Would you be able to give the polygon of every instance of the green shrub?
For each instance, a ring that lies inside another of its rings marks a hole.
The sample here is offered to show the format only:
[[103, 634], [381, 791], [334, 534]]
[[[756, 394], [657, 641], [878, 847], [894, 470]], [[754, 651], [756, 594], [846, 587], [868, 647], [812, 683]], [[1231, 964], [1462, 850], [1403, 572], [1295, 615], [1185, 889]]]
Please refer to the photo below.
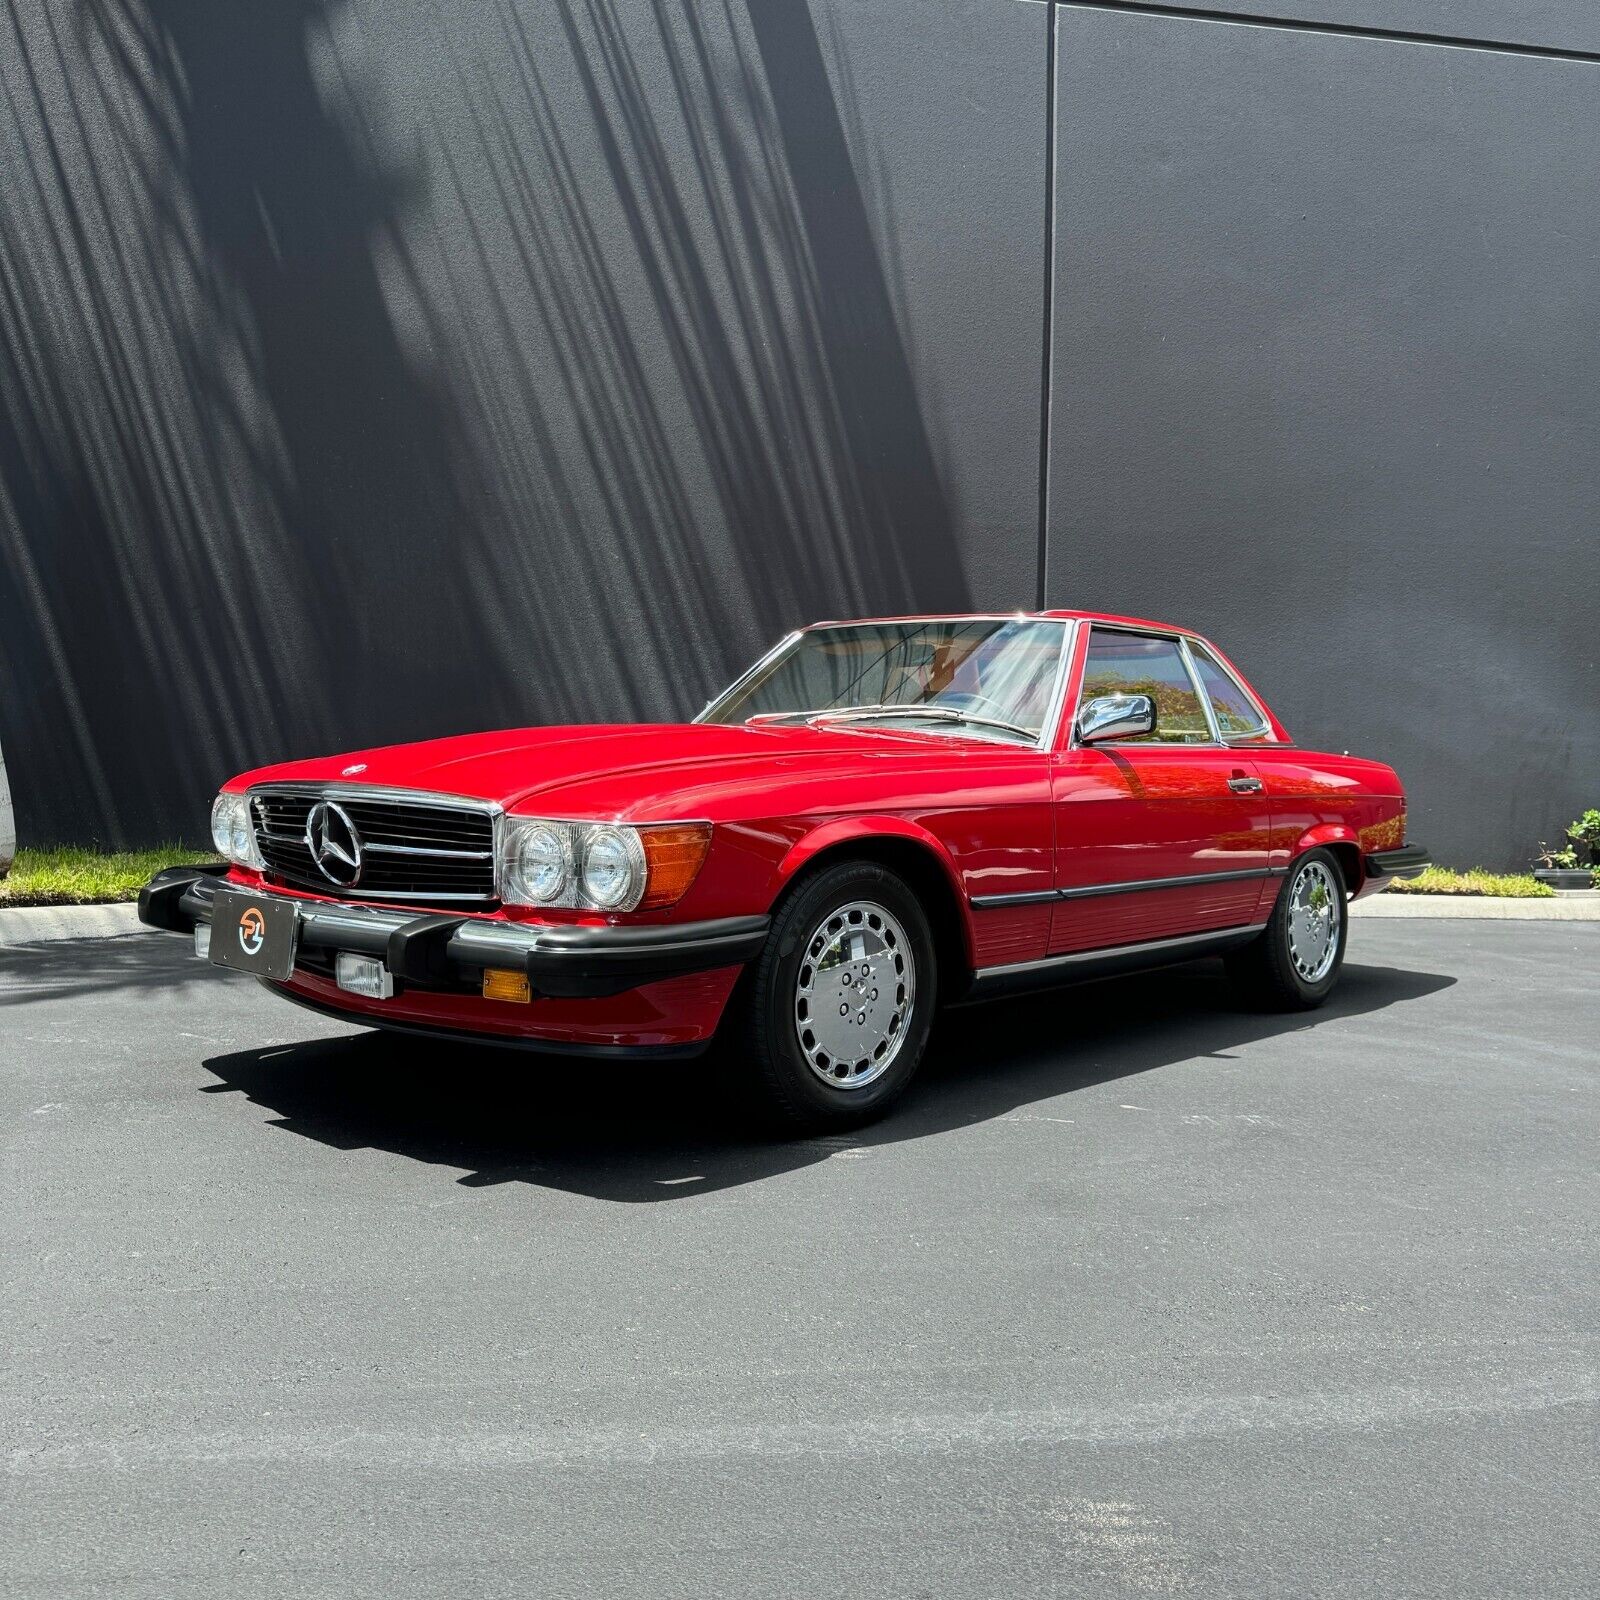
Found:
[[1398, 880], [1389, 891], [1414, 894], [1485, 896], [1517, 898], [1553, 898], [1556, 891], [1527, 874], [1495, 874], [1481, 868], [1460, 872], [1431, 865], [1417, 878]]
[[1585, 811], [1581, 817], [1567, 827], [1567, 837], [1588, 853], [1591, 863], [1600, 865], [1600, 809], [1590, 808]]

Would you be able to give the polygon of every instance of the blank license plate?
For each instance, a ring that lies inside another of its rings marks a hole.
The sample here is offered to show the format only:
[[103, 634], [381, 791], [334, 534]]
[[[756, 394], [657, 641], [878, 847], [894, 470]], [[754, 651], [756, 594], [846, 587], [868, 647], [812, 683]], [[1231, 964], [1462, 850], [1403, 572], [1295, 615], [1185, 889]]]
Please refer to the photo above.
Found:
[[295, 907], [269, 898], [238, 891], [218, 890], [213, 897], [210, 948], [210, 959], [214, 964], [279, 981], [287, 980], [293, 973], [298, 919]]

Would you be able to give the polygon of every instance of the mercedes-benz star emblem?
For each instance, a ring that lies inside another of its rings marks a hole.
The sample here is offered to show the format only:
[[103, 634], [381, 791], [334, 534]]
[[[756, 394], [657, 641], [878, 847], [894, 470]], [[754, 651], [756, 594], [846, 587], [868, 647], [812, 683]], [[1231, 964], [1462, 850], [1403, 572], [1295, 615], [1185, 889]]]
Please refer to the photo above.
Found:
[[349, 814], [336, 802], [325, 800], [314, 805], [307, 819], [305, 841], [321, 873], [331, 882], [342, 887], [351, 887], [359, 881], [362, 869], [362, 840]]

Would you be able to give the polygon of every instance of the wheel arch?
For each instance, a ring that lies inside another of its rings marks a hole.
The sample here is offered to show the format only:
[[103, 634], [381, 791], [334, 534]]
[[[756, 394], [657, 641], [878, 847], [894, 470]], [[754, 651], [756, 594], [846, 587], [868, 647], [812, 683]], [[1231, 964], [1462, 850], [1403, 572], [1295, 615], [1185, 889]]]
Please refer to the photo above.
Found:
[[1349, 896], [1354, 896], [1363, 886], [1364, 872], [1361, 848], [1357, 832], [1346, 824], [1329, 823], [1310, 828], [1299, 840], [1292, 853], [1289, 865], [1290, 869], [1310, 850], [1320, 848], [1328, 850], [1338, 863]]
[[780, 864], [774, 906], [805, 876], [839, 862], [858, 859], [881, 865], [903, 879], [927, 912], [944, 992], [952, 993], [964, 986], [974, 967], [974, 938], [970, 914], [955, 865], [941, 842], [927, 830], [903, 819], [860, 818], [839, 820], [817, 828], [795, 843]]

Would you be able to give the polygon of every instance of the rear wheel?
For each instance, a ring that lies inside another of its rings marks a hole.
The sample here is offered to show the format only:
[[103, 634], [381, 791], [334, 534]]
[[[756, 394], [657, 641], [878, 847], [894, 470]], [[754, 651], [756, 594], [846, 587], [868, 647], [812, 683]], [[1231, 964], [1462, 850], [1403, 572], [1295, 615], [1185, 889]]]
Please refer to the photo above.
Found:
[[1224, 958], [1229, 974], [1253, 1002], [1278, 1010], [1311, 1009], [1323, 1003], [1335, 985], [1344, 957], [1348, 923], [1343, 877], [1336, 859], [1326, 849], [1315, 849], [1296, 860], [1282, 886], [1271, 917], [1260, 937]]
[[880, 1114], [908, 1085], [924, 1054], [936, 998], [937, 978], [932, 938], [922, 906], [900, 878], [873, 863], [856, 861], [825, 868], [796, 888], [778, 911], [763, 954], [747, 974], [732, 1043], [744, 1059], [735, 1065], [749, 1077], [766, 1114], [792, 1131], [856, 1126]]

